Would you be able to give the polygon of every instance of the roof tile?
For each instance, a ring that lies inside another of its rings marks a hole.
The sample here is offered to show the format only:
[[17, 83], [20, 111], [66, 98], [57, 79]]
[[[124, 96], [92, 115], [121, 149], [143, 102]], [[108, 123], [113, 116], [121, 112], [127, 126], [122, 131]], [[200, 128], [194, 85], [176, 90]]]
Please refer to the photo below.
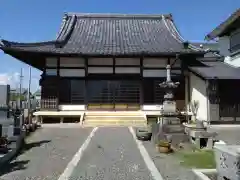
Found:
[[[72, 13], [66, 15], [63, 21], [63, 23], [57, 38], [55, 42], [47, 43], [28, 43], [22, 44], [7, 42], [9, 46], [7, 47], [13, 50], [56, 53], [63, 54], [101, 55], [113, 55], [146, 54], [155, 54], [181, 52], [183, 49], [183, 42], [180, 38], [172, 19], [171, 15], [125, 15], [117, 14], [119, 15], [105, 14], [76, 14]], [[6, 43], [2, 49], [6, 48]], [[60, 43], [60, 47], [56, 45]]]

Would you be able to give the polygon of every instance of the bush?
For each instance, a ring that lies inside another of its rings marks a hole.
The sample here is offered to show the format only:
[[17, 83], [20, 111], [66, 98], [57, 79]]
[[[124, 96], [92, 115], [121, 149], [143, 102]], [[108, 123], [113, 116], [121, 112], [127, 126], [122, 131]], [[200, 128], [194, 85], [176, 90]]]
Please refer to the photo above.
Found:
[[169, 142], [165, 141], [160, 141], [156, 144], [159, 146], [164, 147], [170, 147], [171, 145]]

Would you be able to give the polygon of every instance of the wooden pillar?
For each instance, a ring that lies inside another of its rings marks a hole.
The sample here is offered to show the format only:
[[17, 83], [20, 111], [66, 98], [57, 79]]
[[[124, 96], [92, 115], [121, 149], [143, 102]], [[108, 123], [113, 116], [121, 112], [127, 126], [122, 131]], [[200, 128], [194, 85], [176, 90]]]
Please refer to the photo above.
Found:
[[57, 60], [57, 78], [58, 76], [57, 81], [58, 81], [57, 84], [58, 87], [57, 92], [57, 104], [58, 108], [57, 106], [57, 111], [59, 111], [59, 107], [60, 93], [60, 88], [63, 88], [61, 87], [60, 74], [60, 57], [58, 57]]
[[113, 61], [113, 74], [115, 74], [116, 64], [116, 60], [114, 56]]
[[85, 70], [84, 85], [84, 100], [85, 108], [87, 109], [88, 100], [87, 89], [88, 79], [87, 81], [88, 71], [88, 58], [84, 58], [84, 66]]
[[140, 90], [140, 103], [141, 109], [142, 109], [144, 102], [144, 85], [143, 70], [143, 61], [144, 57], [141, 57], [140, 60], [140, 83], [141, 83], [140, 87], [141, 85]]

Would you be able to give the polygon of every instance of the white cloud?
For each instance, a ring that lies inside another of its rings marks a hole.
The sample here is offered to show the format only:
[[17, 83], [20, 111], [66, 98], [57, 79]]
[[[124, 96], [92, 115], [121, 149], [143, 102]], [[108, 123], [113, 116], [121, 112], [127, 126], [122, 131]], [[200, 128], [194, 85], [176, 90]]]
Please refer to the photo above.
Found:
[[4, 73], [0, 74], [0, 83], [1, 85], [5, 85], [9, 84], [11, 86], [16, 87], [17, 85], [18, 83], [19, 85], [20, 75], [20, 74], [16, 72], [11, 74]]

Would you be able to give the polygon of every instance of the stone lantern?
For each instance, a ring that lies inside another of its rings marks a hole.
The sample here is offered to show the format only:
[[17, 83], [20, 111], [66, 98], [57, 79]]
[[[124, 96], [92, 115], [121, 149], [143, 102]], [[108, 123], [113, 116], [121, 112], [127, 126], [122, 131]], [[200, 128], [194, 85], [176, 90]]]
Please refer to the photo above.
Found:
[[171, 79], [171, 69], [170, 65], [167, 65], [166, 69], [167, 71], [166, 81], [163, 82], [159, 84], [160, 87], [164, 89], [165, 93], [164, 98], [162, 111], [162, 115], [172, 116], [177, 114], [176, 103], [174, 99], [174, 89], [176, 89], [179, 85], [181, 83], [177, 82], [173, 82]]

